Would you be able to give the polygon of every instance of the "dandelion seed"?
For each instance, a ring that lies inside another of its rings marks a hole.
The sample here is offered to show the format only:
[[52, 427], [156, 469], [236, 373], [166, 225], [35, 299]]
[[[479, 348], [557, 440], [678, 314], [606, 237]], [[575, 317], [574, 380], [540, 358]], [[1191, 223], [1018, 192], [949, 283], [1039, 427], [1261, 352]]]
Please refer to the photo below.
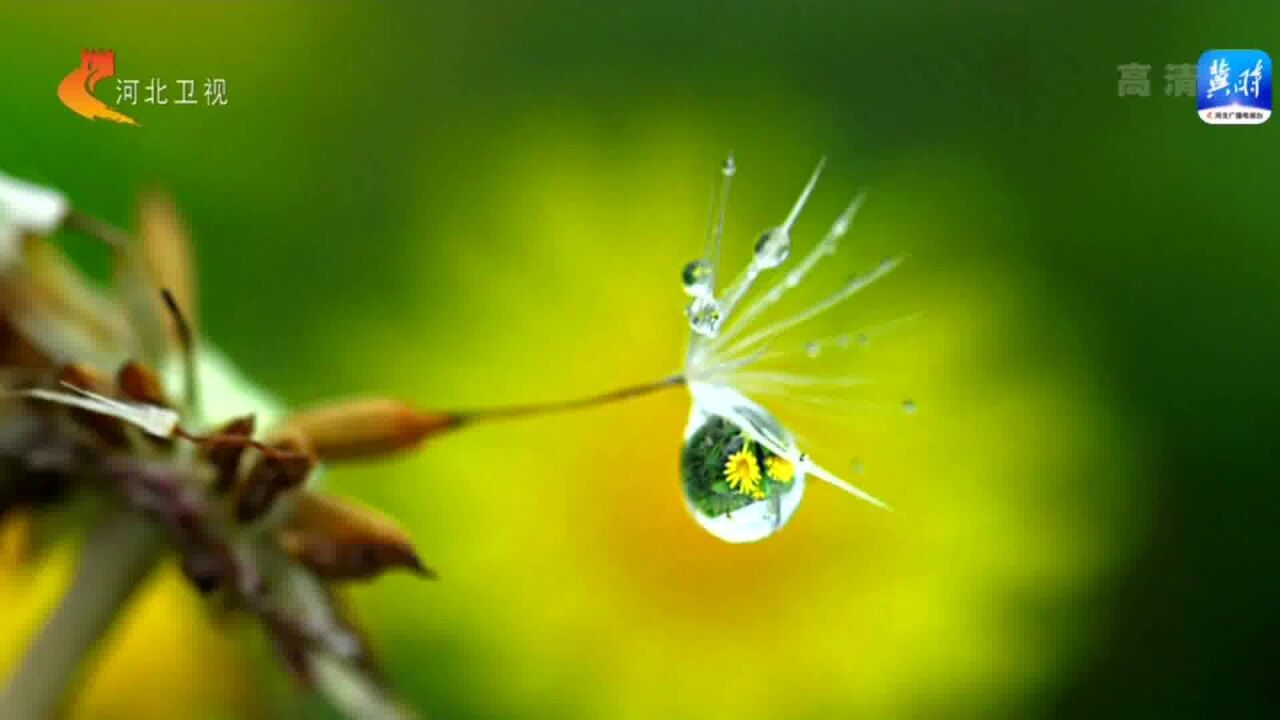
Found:
[[[782, 319], [759, 327], [756, 320], [806, 280], [821, 260], [833, 256], [865, 197], [860, 194], [850, 203], [815, 247], [774, 285], [752, 300], [750, 294], [760, 276], [783, 265], [791, 255], [791, 230], [815, 188], [822, 166], [817, 167], [782, 223], [759, 236], [748, 264], [723, 290], [718, 288], [720, 250], [724, 235], [729, 188], [737, 168], [732, 155], [725, 162], [714, 194], [704, 255], [681, 267], [681, 286], [690, 299], [685, 312], [691, 335], [683, 371], [670, 377], [575, 400], [447, 413], [447, 427], [586, 409], [685, 385], [691, 396], [691, 406], [679, 462], [686, 503], [695, 520], [717, 538], [734, 543], [759, 541], [776, 533], [790, 520], [803, 497], [809, 475], [881, 508], [887, 505], [832, 473], [801, 451], [795, 437], [769, 411], [743, 391], [821, 408], [826, 420], [847, 413], [853, 406], [814, 393], [831, 388], [858, 388], [871, 382], [863, 377], [762, 370], [761, 363], [800, 352], [812, 358], [827, 348], [847, 349], [855, 340], [849, 333], [806, 343], [799, 349], [771, 351], [771, 343], [780, 335], [830, 311], [894, 269], [901, 259], [889, 258], [870, 271], [851, 279], [817, 302], [799, 309]], [[870, 335], [901, 321], [896, 321], [857, 334], [856, 343], [864, 347]]]
[[[771, 536], [785, 525], [799, 505], [809, 475], [883, 508], [884, 503], [833, 474], [801, 452], [792, 434], [767, 410], [739, 389], [750, 386], [763, 395], [800, 396], [806, 388], [859, 386], [867, 383], [866, 378], [811, 375], [751, 369], [764, 359], [788, 353], [768, 351], [773, 339], [838, 306], [898, 266], [900, 259], [888, 259], [866, 274], [854, 277], [823, 299], [761, 328], [753, 323], [804, 281], [823, 258], [832, 256], [864, 199], [861, 194], [849, 205], [818, 244], [795, 267], [736, 316], [735, 311], [763, 272], [782, 266], [791, 254], [791, 229], [813, 191], [821, 170], [820, 163], [782, 224], [759, 236], [747, 267], [717, 296], [713, 283], [699, 290], [687, 310], [692, 331], [684, 375], [692, 402], [681, 462], [686, 501], [696, 520], [712, 534], [729, 542], [752, 542]], [[727, 178], [726, 174], [706, 257], [687, 266], [714, 277], [724, 223]], [[825, 346], [849, 347], [852, 337], [847, 333], [830, 340], [811, 340], [801, 349], [808, 358], [817, 357]], [[857, 335], [858, 346], [866, 345], [867, 334]]]

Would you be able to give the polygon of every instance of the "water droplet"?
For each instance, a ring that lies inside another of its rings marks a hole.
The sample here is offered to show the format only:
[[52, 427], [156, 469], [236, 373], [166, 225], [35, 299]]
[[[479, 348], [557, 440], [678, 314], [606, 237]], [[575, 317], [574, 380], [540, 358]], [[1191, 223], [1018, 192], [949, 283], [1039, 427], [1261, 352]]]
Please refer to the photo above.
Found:
[[774, 228], [762, 234], [755, 245], [754, 258], [754, 263], [758, 269], [770, 269], [780, 265], [789, 257], [790, 245], [790, 238], [788, 233], [781, 228]]
[[869, 343], [869, 336], [865, 333], [859, 333], [857, 336], [857, 343], [862, 347], [866, 347]]
[[821, 349], [820, 343], [816, 342], [810, 342], [805, 345], [805, 352], [808, 358], [815, 358], [819, 356]]
[[865, 470], [863, 462], [859, 459], [856, 458], [851, 461], [850, 465], [850, 469], [853, 474], [861, 475]]
[[850, 336], [846, 334], [837, 337], [836, 342], [837, 346], [842, 349], [848, 347], [850, 343]]
[[687, 309], [687, 314], [690, 325], [693, 331], [703, 336], [713, 338], [717, 336], [723, 319], [723, 312], [721, 306], [713, 297], [707, 296], [694, 297]]
[[910, 415], [914, 415], [917, 411], [917, 405], [915, 401], [911, 399], [904, 399], [901, 405], [903, 412]]
[[710, 266], [705, 260], [699, 259], [688, 262], [680, 273], [684, 290], [688, 295], [695, 297], [709, 296], [711, 294], [712, 270]]
[[686, 504], [697, 522], [715, 537], [730, 543], [756, 542], [775, 534], [787, 523], [799, 505], [804, 493], [805, 474], [803, 465], [786, 462], [749, 438], [742, 430], [720, 416], [703, 414], [695, 407], [681, 455], [681, 471]]
[[726, 177], [732, 177], [736, 172], [736, 164], [734, 156], [731, 152], [724, 162], [721, 169], [722, 174]]

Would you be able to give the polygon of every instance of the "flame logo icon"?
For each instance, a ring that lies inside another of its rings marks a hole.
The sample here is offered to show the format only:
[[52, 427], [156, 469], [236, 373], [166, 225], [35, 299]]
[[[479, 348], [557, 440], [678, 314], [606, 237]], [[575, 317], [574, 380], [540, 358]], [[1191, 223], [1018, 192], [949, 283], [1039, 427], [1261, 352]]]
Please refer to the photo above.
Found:
[[133, 118], [116, 111], [97, 98], [92, 93], [98, 82], [115, 75], [115, 55], [113, 50], [86, 50], [82, 51], [80, 66], [65, 77], [58, 86], [57, 94], [62, 103], [74, 112], [88, 119], [103, 118], [114, 122], [131, 125], [139, 125]]

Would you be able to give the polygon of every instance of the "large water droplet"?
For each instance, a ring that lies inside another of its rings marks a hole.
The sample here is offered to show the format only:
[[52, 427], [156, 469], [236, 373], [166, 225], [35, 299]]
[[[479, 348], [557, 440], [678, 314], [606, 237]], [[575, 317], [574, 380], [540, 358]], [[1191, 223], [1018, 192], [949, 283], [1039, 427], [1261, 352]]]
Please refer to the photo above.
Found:
[[704, 414], [695, 406], [681, 454], [681, 471], [686, 502], [696, 521], [715, 537], [730, 543], [756, 542], [775, 534], [786, 524], [797, 509], [804, 492], [805, 475], [803, 469], [773, 454], [723, 417]]
[[791, 241], [788, 232], [782, 228], [774, 228], [762, 234], [755, 245], [754, 256], [754, 264], [760, 269], [770, 269], [781, 265], [789, 255]]
[[721, 305], [711, 296], [700, 296], [693, 299], [687, 309], [688, 320], [693, 331], [703, 336], [713, 338], [717, 336], [723, 319], [723, 311]]
[[712, 270], [709, 264], [705, 260], [697, 259], [686, 264], [681, 273], [681, 277], [684, 290], [688, 295], [695, 297], [709, 296], [711, 294]]

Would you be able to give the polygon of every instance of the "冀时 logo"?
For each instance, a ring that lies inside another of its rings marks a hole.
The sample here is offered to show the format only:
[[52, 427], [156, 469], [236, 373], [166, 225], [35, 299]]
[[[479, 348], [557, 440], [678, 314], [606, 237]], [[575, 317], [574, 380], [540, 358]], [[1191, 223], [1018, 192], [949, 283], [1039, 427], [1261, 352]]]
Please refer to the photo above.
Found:
[[1197, 110], [1202, 120], [1208, 124], [1243, 125], [1264, 123], [1269, 119], [1272, 109], [1272, 62], [1267, 53], [1260, 50], [1210, 50], [1201, 55], [1197, 68]]
[[74, 112], [88, 119], [103, 118], [114, 122], [131, 125], [138, 125], [136, 120], [109, 107], [106, 103], [94, 96], [93, 92], [99, 81], [115, 76], [115, 53], [111, 50], [84, 50], [81, 54], [81, 65], [65, 77], [58, 86], [57, 93], [61, 102]]

